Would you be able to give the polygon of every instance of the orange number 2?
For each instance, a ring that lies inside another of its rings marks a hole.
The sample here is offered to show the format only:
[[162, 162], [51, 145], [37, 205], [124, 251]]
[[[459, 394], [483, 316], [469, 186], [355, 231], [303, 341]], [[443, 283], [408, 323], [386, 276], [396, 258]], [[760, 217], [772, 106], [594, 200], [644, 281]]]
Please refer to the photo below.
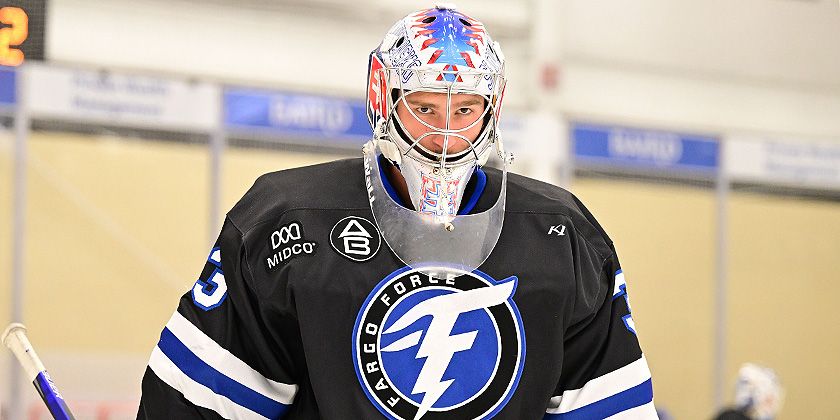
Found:
[[24, 55], [22, 51], [18, 49], [9, 47], [20, 45], [26, 38], [28, 34], [28, 18], [26, 14], [22, 9], [15, 7], [3, 7], [0, 11], [0, 22], [11, 26], [0, 29], [0, 64], [10, 66], [18, 66], [24, 61]]

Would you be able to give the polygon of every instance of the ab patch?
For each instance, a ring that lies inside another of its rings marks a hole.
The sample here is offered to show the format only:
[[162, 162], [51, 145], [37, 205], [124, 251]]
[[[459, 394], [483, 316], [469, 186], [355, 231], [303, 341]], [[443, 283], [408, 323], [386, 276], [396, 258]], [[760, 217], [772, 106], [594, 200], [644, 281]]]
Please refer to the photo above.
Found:
[[283, 266], [293, 259], [301, 256], [312, 255], [317, 251], [317, 243], [313, 241], [307, 241], [304, 235], [303, 228], [300, 222], [293, 221], [273, 231], [268, 239], [270, 246], [270, 251], [268, 255], [265, 259], [267, 270], [273, 271]]
[[391, 274], [379, 283], [369, 295], [359, 313], [354, 327], [353, 346], [357, 376], [368, 397], [383, 414], [392, 420], [445, 419], [488, 419], [498, 413], [508, 401], [518, 385], [525, 357], [525, 337], [521, 317], [513, 299], [518, 279], [513, 277], [498, 281], [477, 270], [454, 277], [437, 278], [433, 267], [414, 268], [406, 267]]
[[357, 216], [349, 216], [339, 221], [332, 229], [330, 233], [330, 241], [333, 248], [341, 255], [354, 261], [361, 262], [371, 259], [379, 250], [381, 243], [381, 239], [378, 230], [374, 224], [368, 220]]

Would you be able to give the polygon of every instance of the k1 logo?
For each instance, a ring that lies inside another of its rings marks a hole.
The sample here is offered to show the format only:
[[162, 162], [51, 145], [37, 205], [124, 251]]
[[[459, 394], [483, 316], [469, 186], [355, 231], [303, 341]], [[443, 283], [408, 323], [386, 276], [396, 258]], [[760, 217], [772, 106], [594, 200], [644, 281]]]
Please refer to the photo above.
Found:
[[478, 271], [457, 276], [435, 277], [435, 268], [425, 267], [421, 270], [407, 267], [393, 273], [377, 285], [368, 297], [357, 318], [352, 340], [357, 374], [364, 390], [377, 408], [391, 420], [446, 419], [489, 419], [501, 410], [517, 387], [525, 356], [525, 336], [519, 312], [512, 299], [517, 283], [516, 276], [498, 281]]

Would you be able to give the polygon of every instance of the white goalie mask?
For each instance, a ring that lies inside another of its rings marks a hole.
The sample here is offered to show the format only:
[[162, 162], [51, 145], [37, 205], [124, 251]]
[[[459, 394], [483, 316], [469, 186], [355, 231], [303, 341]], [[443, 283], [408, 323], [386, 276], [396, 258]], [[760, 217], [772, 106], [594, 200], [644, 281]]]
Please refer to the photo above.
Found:
[[750, 363], [744, 363], [739, 369], [737, 381], [735, 387], [735, 406], [756, 420], [773, 420], [780, 410], [784, 399], [784, 391], [778, 376], [774, 370], [768, 367]]
[[[492, 143], [506, 164], [509, 158], [503, 152], [497, 126], [504, 86], [504, 58], [498, 44], [491, 39], [480, 22], [455, 10], [452, 4], [440, 4], [435, 7], [410, 14], [396, 23], [389, 31], [380, 45], [370, 56], [368, 79], [367, 111], [375, 136], [365, 151], [380, 153], [399, 170], [406, 182], [410, 203], [404, 203], [410, 212], [388, 212], [372, 204], [374, 215], [386, 241], [406, 263], [428, 260], [447, 262], [438, 252], [422, 255], [400, 255], [397, 249], [405, 249], [405, 241], [417, 233], [409, 230], [419, 228], [410, 224], [409, 220], [433, 220], [436, 229], [448, 234], [436, 240], [448, 240], [468, 234], [465, 228], [458, 231], [458, 213], [467, 184], [479, 168], [486, 163], [492, 152]], [[475, 226], [483, 230], [500, 230], [504, 205], [504, 185], [497, 204], [485, 212], [502, 212], [489, 219], [498, 226]], [[455, 262], [475, 269], [485, 258], [485, 254], [478, 262], [476, 258]], [[473, 233], [474, 241], [479, 235], [484, 241], [492, 238], [491, 251], [499, 234]], [[436, 247], [439, 242], [408, 248]]]

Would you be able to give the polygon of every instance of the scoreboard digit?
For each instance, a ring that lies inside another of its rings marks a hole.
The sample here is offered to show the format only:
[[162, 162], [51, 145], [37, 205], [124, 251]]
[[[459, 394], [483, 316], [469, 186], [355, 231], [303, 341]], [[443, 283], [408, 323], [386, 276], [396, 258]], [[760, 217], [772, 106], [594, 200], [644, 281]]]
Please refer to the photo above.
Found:
[[0, 0], [0, 65], [9, 66], [18, 66], [26, 60], [44, 60], [44, 35], [46, 0], [28, 0], [6, 1]]
[[11, 27], [5, 27], [0, 30], [0, 64], [10, 66], [18, 66], [24, 61], [24, 52], [17, 48], [26, 40], [28, 32], [28, 15], [20, 8], [7, 6], [0, 9], [0, 22]]

